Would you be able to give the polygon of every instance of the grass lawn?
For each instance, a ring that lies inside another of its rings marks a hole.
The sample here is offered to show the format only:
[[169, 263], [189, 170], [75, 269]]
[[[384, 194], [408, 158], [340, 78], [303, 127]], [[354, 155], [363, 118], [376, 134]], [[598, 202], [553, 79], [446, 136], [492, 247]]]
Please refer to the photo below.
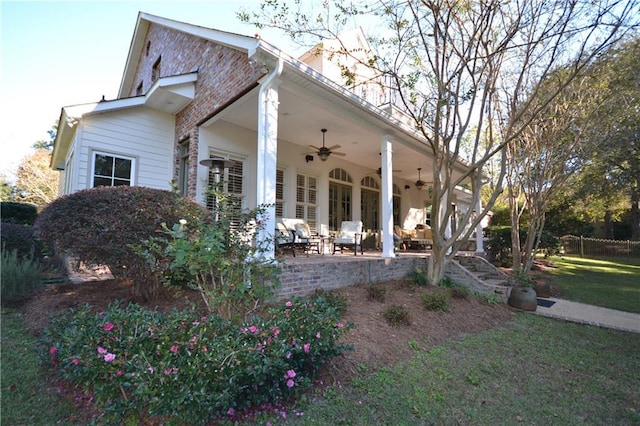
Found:
[[44, 369], [37, 355], [35, 339], [24, 329], [22, 316], [15, 310], [2, 308], [1, 321], [1, 409], [0, 425], [54, 425], [72, 415], [74, 408], [72, 404], [62, 400], [54, 390], [54, 385], [47, 380]]
[[261, 425], [270, 419], [274, 424], [335, 425], [374, 425], [471, 424], [483, 425], [546, 424], [571, 425], [640, 424], [640, 337], [626, 333], [559, 321], [523, 313], [512, 324], [457, 341], [450, 341], [427, 352], [417, 351], [413, 360], [405, 365], [392, 365], [362, 376], [348, 386], [335, 386], [319, 391], [287, 416], [287, 420], [273, 416], [259, 418]]
[[560, 291], [560, 297], [566, 299], [589, 304], [631, 312], [640, 313], [640, 259], [591, 259], [576, 257], [556, 257], [551, 259], [558, 267], [550, 270], [552, 277], [552, 285]]
[[[640, 335], [564, 322], [521, 312], [513, 321], [501, 327], [459, 339], [448, 341], [427, 351], [420, 349], [421, 345], [410, 345], [415, 354], [411, 361], [384, 366], [374, 371], [363, 366], [358, 377], [350, 383], [319, 388], [304, 397], [285, 413], [262, 413], [249, 424], [267, 424], [339, 425], [506, 424], [560, 424], [565, 425], [640, 424]], [[26, 332], [20, 313], [11, 309], [2, 309], [1, 412], [0, 425], [84, 424], [70, 419], [80, 418], [78, 408], [60, 398], [37, 360], [35, 339]], [[553, 272], [553, 284], [562, 290], [562, 296], [569, 299], [637, 312], [640, 293], [640, 266], [575, 258], [554, 259], [558, 266]]]

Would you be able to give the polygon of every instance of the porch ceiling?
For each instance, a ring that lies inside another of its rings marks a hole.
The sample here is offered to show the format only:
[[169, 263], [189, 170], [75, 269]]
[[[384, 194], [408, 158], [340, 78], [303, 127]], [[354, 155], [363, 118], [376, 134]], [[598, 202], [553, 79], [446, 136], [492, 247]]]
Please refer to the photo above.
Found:
[[[414, 182], [418, 179], [418, 167], [422, 168], [420, 173], [422, 181], [431, 182], [433, 170], [431, 157], [428, 153], [428, 148], [423, 142], [378, 116], [340, 95], [326, 90], [320, 90], [305, 78], [286, 78], [279, 87], [278, 138], [287, 142], [305, 147], [309, 145], [322, 146], [322, 134], [320, 129], [326, 128], [326, 146], [340, 145], [339, 151], [346, 154], [342, 159], [375, 170], [381, 166], [380, 148], [382, 135], [388, 133], [393, 135], [393, 167], [395, 177]], [[257, 131], [257, 106], [258, 88], [257, 88], [230, 106], [215, 118], [224, 120], [245, 128]], [[332, 157], [328, 158], [326, 167], [331, 167]]]

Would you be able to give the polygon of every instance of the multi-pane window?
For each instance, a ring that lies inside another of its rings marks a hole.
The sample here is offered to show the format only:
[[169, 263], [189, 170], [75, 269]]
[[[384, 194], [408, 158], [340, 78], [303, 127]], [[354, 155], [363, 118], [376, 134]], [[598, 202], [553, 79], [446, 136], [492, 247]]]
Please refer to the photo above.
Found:
[[296, 175], [296, 218], [304, 219], [312, 230], [317, 230], [318, 188], [318, 182], [316, 177], [300, 174]]
[[275, 213], [276, 217], [282, 217], [284, 212], [284, 172], [281, 168], [276, 171], [276, 194], [275, 209]]
[[394, 184], [393, 187], [393, 221], [395, 225], [401, 226], [402, 224], [400, 220], [401, 204], [401, 194], [400, 187]]
[[188, 196], [188, 186], [189, 164], [189, 140], [187, 139], [179, 144], [179, 153], [178, 176], [178, 190], [181, 195]]
[[330, 172], [329, 177], [334, 180], [329, 183], [329, 229], [333, 231], [340, 229], [342, 221], [347, 221], [352, 220], [352, 178], [344, 169], [336, 168]]
[[92, 187], [103, 186], [110, 186], [133, 185], [133, 173], [136, 161], [132, 158], [118, 156], [110, 154], [95, 152], [93, 156], [93, 166]]
[[361, 180], [361, 217], [365, 230], [375, 230], [379, 229], [379, 184], [373, 177], [367, 176]]
[[[208, 187], [212, 189], [216, 187], [216, 182], [219, 182], [220, 190], [229, 196], [226, 198], [229, 210], [231, 226], [232, 228], [238, 225], [241, 216], [244, 201], [243, 184], [243, 179], [244, 163], [240, 160], [226, 157], [231, 162], [231, 166], [225, 169], [223, 175], [218, 176], [211, 170], [209, 171], [208, 182]], [[213, 209], [215, 204], [214, 194], [210, 193], [207, 196], [207, 201], [206, 205], [208, 209]], [[211, 157], [225, 157], [218, 154], [212, 154]]]

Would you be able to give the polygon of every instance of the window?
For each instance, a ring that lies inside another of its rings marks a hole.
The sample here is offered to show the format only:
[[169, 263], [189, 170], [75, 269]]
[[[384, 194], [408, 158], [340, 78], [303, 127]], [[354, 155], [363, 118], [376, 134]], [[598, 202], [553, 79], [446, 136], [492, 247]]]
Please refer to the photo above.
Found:
[[158, 79], [160, 78], [161, 70], [161, 57], [159, 57], [153, 65], [152, 70], [151, 77], [151, 81], [154, 82]]
[[95, 152], [93, 158], [93, 176], [92, 187], [107, 186], [133, 185], [133, 173], [136, 161], [132, 158], [124, 157], [103, 153]]
[[317, 230], [317, 214], [318, 204], [317, 195], [318, 189], [316, 177], [298, 174], [296, 178], [296, 218], [304, 219], [312, 230]]
[[[243, 172], [244, 164], [242, 160], [231, 158], [227, 155], [212, 152], [211, 157], [222, 157], [232, 161], [230, 167], [224, 170], [224, 175], [218, 177], [210, 169], [208, 180], [208, 187], [213, 189], [218, 178], [222, 185], [222, 191], [231, 197], [226, 199], [229, 204], [231, 228], [235, 229], [239, 223], [242, 212], [244, 202], [243, 183]], [[206, 205], [211, 211], [214, 207], [215, 201], [213, 194], [208, 194]]]
[[283, 217], [284, 207], [284, 171], [281, 169], [277, 169], [276, 174], [276, 192], [275, 213], [276, 217]]
[[178, 190], [181, 195], [186, 196], [188, 195], [189, 188], [188, 187], [189, 165], [189, 139], [182, 141], [179, 145], [179, 157], [178, 180]]
[[394, 224], [401, 226], [400, 216], [401, 206], [401, 193], [400, 188], [395, 183], [393, 186], [393, 218]]
[[352, 220], [352, 185], [351, 187], [352, 179], [348, 173], [343, 169], [338, 168], [332, 170], [329, 175], [330, 178], [336, 180], [329, 183], [329, 229], [334, 231], [340, 229], [342, 221]]
[[375, 230], [379, 229], [379, 184], [373, 177], [367, 176], [361, 180], [361, 184], [362, 188], [361, 193], [361, 217], [363, 224], [365, 230]]

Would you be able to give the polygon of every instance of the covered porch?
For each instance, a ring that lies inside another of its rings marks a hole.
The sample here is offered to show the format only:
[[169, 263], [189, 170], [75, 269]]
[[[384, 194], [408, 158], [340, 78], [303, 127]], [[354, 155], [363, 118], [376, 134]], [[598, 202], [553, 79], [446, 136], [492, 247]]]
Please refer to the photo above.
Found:
[[[244, 208], [270, 205], [263, 233], [257, 237], [263, 241], [272, 240], [277, 218], [302, 218], [314, 232], [326, 236], [337, 233], [343, 221], [362, 221], [367, 238], [364, 245], [378, 248], [377, 257], [395, 258], [394, 226], [403, 226], [404, 217], [413, 209], [424, 210], [422, 225], [428, 226], [441, 212], [431, 212], [433, 192], [433, 156], [428, 145], [413, 123], [393, 105], [389, 96], [365, 86], [348, 90], [298, 60], [280, 54], [277, 60], [264, 63], [269, 72], [260, 83], [200, 125], [198, 139], [198, 163], [215, 156], [230, 161], [232, 165], [221, 179], [229, 183], [225, 190], [233, 191], [242, 201]], [[445, 206], [453, 206], [461, 212], [481, 208], [472, 204], [471, 194], [461, 187], [445, 195]], [[206, 167], [200, 165], [197, 169], [197, 199], [202, 199], [213, 178]], [[457, 163], [451, 172], [454, 177], [465, 175], [466, 170], [462, 163]], [[447, 227], [466, 226], [453, 218]]]

